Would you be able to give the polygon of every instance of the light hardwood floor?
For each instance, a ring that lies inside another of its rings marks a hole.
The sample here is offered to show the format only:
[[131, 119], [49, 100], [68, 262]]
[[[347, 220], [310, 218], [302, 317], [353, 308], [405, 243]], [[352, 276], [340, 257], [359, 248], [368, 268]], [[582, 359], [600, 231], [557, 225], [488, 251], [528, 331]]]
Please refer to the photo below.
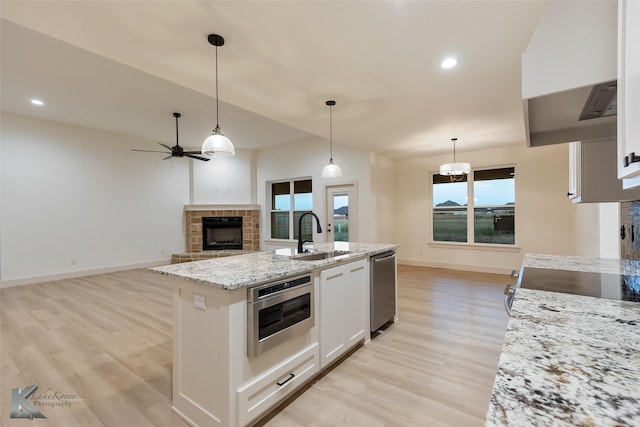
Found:
[[[0, 290], [1, 323], [0, 328], [0, 426], [19, 426], [187, 426], [171, 409], [172, 333], [171, 291], [168, 282], [145, 270], [132, 270]], [[507, 322], [502, 303], [502, 289], [513, 281], [507, 276], [415, 267], [399, 266], [399, 321], [311, 384], [259, 423], [268, 426], [483, 426]], [[11, 389], [24, 387], [38, 383], [37, 395], [49, 404], [62, 394], [75, 395], [66, 407], [38, 406], [48, 419], [29, 420], [9, 418]]]

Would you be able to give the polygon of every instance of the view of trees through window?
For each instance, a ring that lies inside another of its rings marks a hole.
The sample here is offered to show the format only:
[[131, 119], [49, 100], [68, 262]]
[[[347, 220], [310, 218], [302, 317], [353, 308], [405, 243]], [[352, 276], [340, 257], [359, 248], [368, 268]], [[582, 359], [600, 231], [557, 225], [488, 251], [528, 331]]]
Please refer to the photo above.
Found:
[[[313, 204], [312, 197], [312, 179], [305, 179], [303, 180], [293, 180], [271, 183], [271, 211], [270, 216], [271, 234], [271, 238], [276, 239], [298, 239], [298, 226], [299, 218], [306, 212], [311, 212]], [[312, 222], [313, 218], [309, 215], [303, 218], [302, 227], [302, 234], [303, 240], [312, 240], [313, 236]]]
[[465, 242], [515, 245], [515, 167], [509, 167], [493, 169], [477, 170], [470, 174], [463, 177], [461, 181], [452, 182], [448, 176], [442, 176], [436, 173], [432, 174], [433, 215], [432, 222], [433, 242]]

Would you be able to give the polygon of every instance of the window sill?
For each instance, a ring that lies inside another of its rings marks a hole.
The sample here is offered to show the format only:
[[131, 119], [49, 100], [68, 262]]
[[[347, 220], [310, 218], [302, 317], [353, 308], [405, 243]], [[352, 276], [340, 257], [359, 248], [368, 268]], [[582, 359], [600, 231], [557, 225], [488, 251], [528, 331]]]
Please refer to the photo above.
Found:
[[490, 244], [472, 243], [444, 242], [429, 242], [427, 246], [434, 248], [458, 249], [473, 250], [491, 251], [500, 252], [518, 252], [522, 249], [518, 246], [510, 245]]

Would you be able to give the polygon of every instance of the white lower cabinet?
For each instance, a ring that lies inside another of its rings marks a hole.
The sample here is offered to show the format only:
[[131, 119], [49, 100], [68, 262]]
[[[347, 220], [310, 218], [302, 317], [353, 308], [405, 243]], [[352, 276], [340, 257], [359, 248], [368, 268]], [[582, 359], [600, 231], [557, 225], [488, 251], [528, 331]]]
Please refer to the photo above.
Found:
[[320, 284], [319, 288], [320, 302], [319, 322], [320, 326], [320, 368], [323, 368], [337, 359], [353, 346], [368, 337], [369, 303], [369, 272], [367, 259], [320, 271]]
[[235, 427], [249, 425], [256, 421], [355, 344], [369, 339], [369, 261], [364, 259], [313, 273], [316, 318], [314, 327], [256, 356], [247, 357], [247, 341], [248, 315], [247, 288], [228, 290], [176, 278], [172, 278], [174, 290], [173, 319], [174, 346], [173, 351], [173, 410], [191, 425], [200, 427], [219, 426]]
[[244, 385], [237, 390], [238, 417], [240, 425], [245, 425], [265, 413], [278, 402], [292, 392], [299, 386], [315, 375], [319, 370], [318, 343], [288, 359]]

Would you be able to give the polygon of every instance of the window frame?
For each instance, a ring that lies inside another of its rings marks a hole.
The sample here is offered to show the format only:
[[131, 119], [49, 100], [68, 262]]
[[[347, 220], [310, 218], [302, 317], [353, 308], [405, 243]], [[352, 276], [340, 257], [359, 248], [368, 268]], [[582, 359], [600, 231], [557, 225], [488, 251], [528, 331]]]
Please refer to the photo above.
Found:
[[[278, 242], [296, 242], [295, 229], [297, 228], [297, 224], [295, 223], [296, 213], [303, 212], [312, 212], [313, 208], [313, 180], [311, 176], [306, 177], [300, 177], [268, 181], [267, 184], [268, 221], [269, 238], [268, 236], [267, 240]], [[295, 209], [295, 182], [310, 181], [311, 185], [311, 201], [312, 207], [309, 209]], [[288, 239], [273, 237], [272, 232], [272, 213], [283, 213], [288, 211], [289, 222]], [[289, 210], [274, 209], [273, 202], [273, 184], [289, 183]]]
[[[466, 178], [467, 190], [467, 206], [459, 206], [466, 209], [466, 237], [467, 241], [454, 241], [434, 240], [434, 230], [433, 221], [435, 212], [446, 209], [446, 207], [437, 209], [434, 205], [433, 179], [434, 175], [440, 175], [438, 171], [433, 171], [429, 173], [430, 212], [429, 241], [430, 246], [441, 246], [484, 247], [494, 249], [519, 249], [517, 245], [518, 234], [515, 229], [515, 219], [517, 216], [517, 194], [515, 177], [517, 168], [516, 164], [506, 164], [502, 165], [485, 166], [474, 168], [470, 171]], [[514, 196], [513, 204], [505, 205], [476, 205], [474, 202], [474, 194], [475, 172], [489, 170], [505, 169], [506, 168], [513, 168], [514, 172]], [[514, 243], [485, 243], [475, 242], [475, 208], [489, 208], [495, 207], [509, 208], [513, 209], [514, 223]]]

